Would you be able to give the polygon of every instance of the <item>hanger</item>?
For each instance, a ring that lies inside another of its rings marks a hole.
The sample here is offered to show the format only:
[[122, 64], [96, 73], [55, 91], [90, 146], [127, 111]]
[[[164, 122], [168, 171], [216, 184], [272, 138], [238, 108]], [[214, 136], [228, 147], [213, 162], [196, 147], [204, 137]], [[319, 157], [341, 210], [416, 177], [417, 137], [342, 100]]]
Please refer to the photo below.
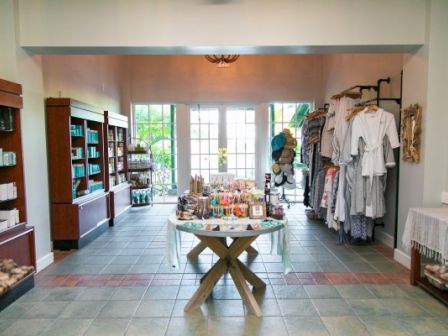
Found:
[[360, 92], [348, 91], [344, 91], [340, 93], [332, 96], [331, 99], [336, 100], [341, 98], [344, 97], [352, 98], [353, 99], [360, 98], [362, 97], [362, 93]]
[[370, 104], [366, 106], [366, 110], [367, 108], [366, 112], [377, 112], [379, 108], [378, 107], [378, 106], [374, 104]]

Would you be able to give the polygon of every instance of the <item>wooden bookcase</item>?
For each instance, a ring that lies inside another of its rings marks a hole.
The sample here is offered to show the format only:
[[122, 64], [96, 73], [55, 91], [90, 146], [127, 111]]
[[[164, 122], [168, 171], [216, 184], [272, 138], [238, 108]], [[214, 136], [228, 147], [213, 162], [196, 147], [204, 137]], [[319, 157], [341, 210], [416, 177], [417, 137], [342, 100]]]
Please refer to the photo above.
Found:
[[65, 249], [80, 248], [89, 242], [107, 229], [107, 223], [110, 217], [109, 210], [109, 193], [107, 192], [104, 147], [104, 112], [93, 106], [68, 98], [47, 98], [46, 105], [47, 137], [50, 189], [51, 215], [51, 230], [54, 249]]
[[115, 219], [131, 207], [131, 198], [130, 185], [128, 181], [127, 139], [128, 121], [128, 117], [107, 111], [104, 111], [105, 117], [104, 132], [105, 136], [104, 147], [104, 151], [106, 158], [106, 188], [110, 193], [110, 225], [113, 225]]
[[[25, 189], [22, 149], [20, 111], [23, 106], [22, 93], [22, 85], [0, 79], [0, 147], [3, 153], [8, 152], [15, 152], [15, 164], [4, 165], [0, 167], [0, 184], [15, 183], [16, 193], [13, 197], [0, 201], [0, 210], [6, 210], [17, 209], [19, 212], [19, 223], [3, 230], [0, 233], [0, 258], [11, 258], [17, 263], [21, 265], [35, 265], [34, 228], [27, 225]], [[13, 122], [5, 122], [5, 118], [7, 119]]]

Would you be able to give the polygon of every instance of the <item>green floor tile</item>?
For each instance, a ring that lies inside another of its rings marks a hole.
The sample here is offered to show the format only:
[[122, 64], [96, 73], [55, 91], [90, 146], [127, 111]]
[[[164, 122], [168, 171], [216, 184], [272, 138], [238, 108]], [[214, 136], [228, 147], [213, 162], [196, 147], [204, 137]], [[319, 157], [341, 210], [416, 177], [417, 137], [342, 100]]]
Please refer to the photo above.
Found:
[[311, 299], [318, 312], [320, 316], [341, 316], [354, 315], [354, 313], [348, 304], [342, 299]]
[[319, 317], [306, 317], [288, 316], [284, 318], [288, 332], [289, 336], [327, 336], [329, 335], [326, 328]]
[[291, 300], [283, 299], [279, 299], [278, 304], [280, 307], [281, 312], [283, 316], [316, 316], [319, 315], [310, 299], [289, 299]]
[[304, 285], [304, 288], [310, 298], [340, 298], [340, 295], [334, 286], [330, 285]]
[[126, 336], [149, 336], [147, 335], [156, 336], [161, 336], [165, 335], [169, 319], [165, 318], [133, 318], [130, 323], [127, 331]]
[[339, 317], [334, 316], [330, 317], [322, 317], [322, 320], [328, 331], [331, 336], [368, 336], [369, 334], [365, 326], [357, 317], [351, 316], [341, 316]]
[[58, 319], [46, 329], [42, 336], [82, 336], [88, 328], [93, 320], [85, 319]]

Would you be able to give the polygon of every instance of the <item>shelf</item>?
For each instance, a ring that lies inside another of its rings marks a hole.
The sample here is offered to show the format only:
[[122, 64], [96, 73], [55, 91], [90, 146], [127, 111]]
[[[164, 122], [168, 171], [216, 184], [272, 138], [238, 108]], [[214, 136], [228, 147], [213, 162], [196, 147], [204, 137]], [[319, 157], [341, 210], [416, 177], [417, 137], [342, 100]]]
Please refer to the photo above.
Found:
[[11, 130], [0, 130], [0, 133], [12, 133], [16, 130], [13, 129]]
[[6, 165], [0, 166], [0, 168], [7, 168], [14, 167], [17, 165], [15, 164], [13, 165]]
[[0, 234], [2, 235], [8, 232], [16, 230], [19, 228], [22, 228], [26, 226], [26, 223], [25, 222], [21, 222], [21, 223], [15, 225], [11, 227], [4, 230], [0, 230]]
[[93, 145], [91, 146], [95, 145], [99, 145], [99, 142], [92, 143], [90, 142], [86, 144], [89, 145]]
[[14, 199], [0, 200], [0, 203], [5, 203], [16, 200], [19, 198], [12, 198]]
[[138, 172], [149, 171], [152, 169], [148, 167], [149, 168], [128, 168], [128, 171], [131, 172]]
[[106, 189], [99, 189], [82, 196], [79, 196], [73, 200], [74, 205], [75, 204], [78, 204], [83, 203], [92, 199], [94, 199], [104, 194], [105, 190]]
[[142, 189], [151, 189], [152, 187], [152, 185], [140, 186], [132, 186], [131, 184], [131, 189], [137, 189], [135, 190]]
[[101, 159], [101, 156], [97, 156], [99, 157], [88, 157], [88, 159]]
[[448, 305], [448, 291], [443, 291], [430, 284], [426, 277], [422, 277], [419, 281], [417, 281], [418, 285], [426, 291], [437, 299], [439, 300], [446, 305]]
[[72, 138], [84, 138], [84, 135], [71, 135]]
[[135, 207], [147, 206], [151, 205], [151, 202], [146, 202], [148, 203], [140, 203], [136, 204], [138, 203], [134, 204], [133, 202], [132, 206]]
[[128, 150], [128, 154], [138, 154], [142, 155], [143, 154], [149, 155], [149, 152], [147, 151], [136, 151]]
[[99, 172], [94, 172], [89, 174], [89, 176], [98, 175], [96, 174], [101, 174], [102, 171], [97, 171]]
[[81, 160], [85, 160], [85, 158], [73, 158], [72, 156], [72, 161]]

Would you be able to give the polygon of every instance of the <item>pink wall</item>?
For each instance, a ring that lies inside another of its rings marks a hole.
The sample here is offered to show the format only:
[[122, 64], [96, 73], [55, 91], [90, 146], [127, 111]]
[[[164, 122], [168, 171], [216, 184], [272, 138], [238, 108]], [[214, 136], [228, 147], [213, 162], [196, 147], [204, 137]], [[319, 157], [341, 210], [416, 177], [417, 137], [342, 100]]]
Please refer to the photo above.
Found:
[[128, 76], [129, 84], [128, 101], [179, 102], [185, 103], [194, 102], [269, 102], [274, 100], [289, 101], [308, 100], [320, 103], [322, 92], [322, 56], [318, 55], [243, 55], [233, 64], [227, 68], [221, 69], [210, 63], [202, 56], [124, 56], [124, 72]]
[[97, 56], [73, 55], [44, 55], [42, 59], [45, 97], [70, 97], [99, 107], [108, 110], [118, 112], [120, 111], [121, 69], [121, 57], [117, 56], [101, 55]]
[[399, 94], [400, 86], [400, 73], [403, 67], [403, 54], [329, 54], [323, 56], [324, 92], [325, 99], [328, 102], [331, 96], [354, 85], [361, 84], [375, 84], [379, 78], [387, 77], [391, 77], [391, 85], [385, 85], [384, 95], [391, 96]]

